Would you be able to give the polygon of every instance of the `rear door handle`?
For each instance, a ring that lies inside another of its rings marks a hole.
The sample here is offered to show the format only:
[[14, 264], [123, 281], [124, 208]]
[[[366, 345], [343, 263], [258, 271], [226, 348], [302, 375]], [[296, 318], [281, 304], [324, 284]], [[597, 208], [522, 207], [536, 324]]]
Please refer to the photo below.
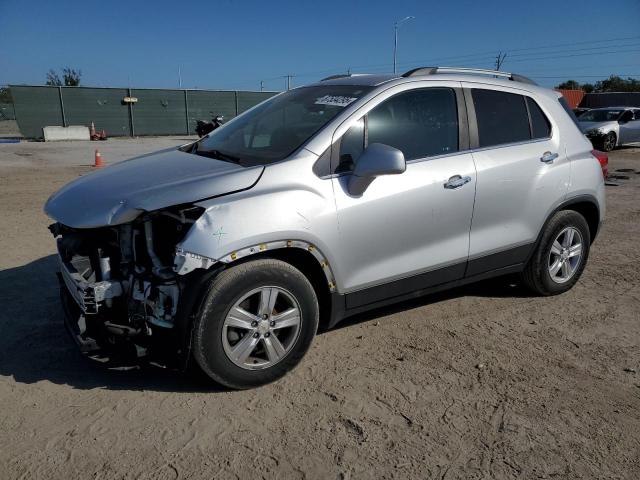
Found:
[[471, 177], [467, 176], [453, 175], [455, 176], [450, 177], [448, 181], [443, 185], [445, 189], [456, 189], [461, 187], [467, 183], [471, 182]]
[[549, 151], [548, 151], [544, 153], [540, 159], [542, 162], [547, 163], [553, 163], [554, 160], [559, 157], [558, 153], [553, 153]]

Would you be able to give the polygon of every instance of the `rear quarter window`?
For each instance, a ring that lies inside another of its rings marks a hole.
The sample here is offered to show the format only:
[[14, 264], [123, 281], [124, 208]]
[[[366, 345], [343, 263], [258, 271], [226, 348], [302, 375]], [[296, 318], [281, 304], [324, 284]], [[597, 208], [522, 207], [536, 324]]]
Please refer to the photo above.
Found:
[[580, 124], [578, 123], [578, 119], [573, 111], [569, 106], [565, 98], [561, 96], [558, 100], [561, 105], [567, 114], [571, 119], [578, 129], [581, 130]]
[[537, 139], [550, 137], [551, 133], [551, 126], [549, 121], [546, 116], [536, 102], [531, 97], [526, 97], [527, 104], [531, 120], [531, 136], [533, 139]]

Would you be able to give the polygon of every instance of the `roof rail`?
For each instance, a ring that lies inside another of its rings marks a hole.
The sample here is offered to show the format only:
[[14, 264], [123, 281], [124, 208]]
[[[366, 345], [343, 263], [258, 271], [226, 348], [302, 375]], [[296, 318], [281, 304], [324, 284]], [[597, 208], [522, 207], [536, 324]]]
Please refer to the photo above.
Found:
[[336, 74], [324, 78], [319, 81], [325, 81], [337, 79], [342, 78], [346, 78], [351, 77], [351, 74]]
[[537, 85], [537, 83], [530, 79], [524, 76], [512, 73], [494, 70], [458, 67], [419, 67], [404, 73], [402, 77], [408, 77], [430, 75], [445, 73], [457, 73], [470, 74], [487, 75], [507, 78], [512, 81]]
[[358, 73], [350, 73], [346, 74], [338, 74], [329, 76], [322, 79], [319, 81], [325, 81], [343, 78], [347, 78], [361, 76], [365, 76], [368, 74]]

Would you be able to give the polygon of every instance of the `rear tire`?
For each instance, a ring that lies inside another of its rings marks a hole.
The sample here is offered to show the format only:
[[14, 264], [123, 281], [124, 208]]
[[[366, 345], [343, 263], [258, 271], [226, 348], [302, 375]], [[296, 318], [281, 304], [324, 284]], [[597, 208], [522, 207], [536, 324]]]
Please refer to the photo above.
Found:
[[299, 363], [310, 346], [318, 328], [319, 310], [316, 294], [309, 280], [298, 270], [286, 262], [273, 259], [260, 259], [233, 266], [213, 279], [194, 323], [193, 332], [193, 354], [197, 363], [208, 376], [220, 384], [233, 389], [246, 389], [270, 383], [282, 377]]
[[584, 269], [588, 259], [590, 243], [590, 232], [586, 221], [583, 216], [574, 211], [566, 210], [555, 213], [547, 224], [541, 239], [522, 274], [523, 283], [532, 291], [543, 296], [555, 295], [566, 292], [573, 287], [580, 277]]

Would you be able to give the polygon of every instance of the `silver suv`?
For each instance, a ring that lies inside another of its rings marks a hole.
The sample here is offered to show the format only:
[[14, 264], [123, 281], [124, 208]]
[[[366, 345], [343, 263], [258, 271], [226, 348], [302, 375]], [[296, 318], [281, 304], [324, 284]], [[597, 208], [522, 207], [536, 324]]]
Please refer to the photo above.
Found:
[[194, 143], [125, 161], [71, 182], [49, 198], [44, 211], [56, 221], [50, 228], [58, 243], [62, 297], [68, 326], [84, 353], [114, 366], [133, 361], [151, 361], [185, 369], [192, 358], [216, 382], [237, 389], [261, 385], [281, 377], [302, 359], [319, 327], [328, 328], [348, 316], [394, 302], [499, 275], [521, 273], [524, 284], [541, 296], [565, 292], [579, 280], [605, 212], [604, 182], [600, 165], [562, 97], [522, 77], [502, 72], [422, 67], [399, 76], [363, 75], [337, 76], [277, 95], [241, 115]]

